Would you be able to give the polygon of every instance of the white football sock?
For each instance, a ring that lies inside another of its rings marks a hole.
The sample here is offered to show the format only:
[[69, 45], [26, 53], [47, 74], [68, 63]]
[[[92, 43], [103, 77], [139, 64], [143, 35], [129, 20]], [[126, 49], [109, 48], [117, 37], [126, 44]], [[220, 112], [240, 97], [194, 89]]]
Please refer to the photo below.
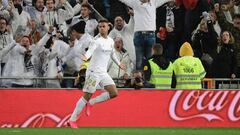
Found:
[[87, 101], [82, 97], [83, 98], [80, 98], [76, 105], [76, 106], [73, 113], [72, 114], [70, 118], [70, 121], [76, 121], [78, 117], [85, 105], [86, 105]]
[[110, 96], [108, 92], [105, 92], [100, 95], [94, 98], [89, 101], [90, 104], [93, 105], [97, 103], [103, 102], [110, 99]]

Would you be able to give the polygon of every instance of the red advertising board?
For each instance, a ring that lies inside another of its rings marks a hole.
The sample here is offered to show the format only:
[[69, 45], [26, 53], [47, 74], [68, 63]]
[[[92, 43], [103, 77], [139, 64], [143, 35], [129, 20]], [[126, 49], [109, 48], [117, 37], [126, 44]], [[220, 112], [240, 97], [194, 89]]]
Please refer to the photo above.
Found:
[[[120, 90], [118, 97], [107, 102], [96, 104], [92, 109], [91, 116], [85, 116], [84, 109], [78, 121], [79, 127], [131, 127], [240, 127], [240, 91], [228, 90], [165, 90]], [[83, 93], [79, 90], [13, 90], [2, 90], [0, 92], [0, 127], [65, 127], [70, 115], [74, 108], [76, 103]], [[102, 91], [97, 91], [95, 95], [99, 95]]]

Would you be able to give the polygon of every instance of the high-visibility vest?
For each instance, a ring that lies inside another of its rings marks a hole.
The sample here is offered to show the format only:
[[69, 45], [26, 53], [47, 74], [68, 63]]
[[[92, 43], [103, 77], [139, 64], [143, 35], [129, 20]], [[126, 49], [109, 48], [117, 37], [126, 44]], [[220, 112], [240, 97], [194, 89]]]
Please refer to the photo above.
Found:
[[152, 59], [149, 60], [151, 71], [151, 75], [150, 80], [149, 82], [155, 85], [155, 88], [164, 89], [171, 89], [172, 79], [173, 71], [173, 67], [171, 61], [167, 69], [164, 70], [159, 67]]
[[204, 77], [206, 74], [206, 73], [202, 64], [199, 58], [197, 58], [190, 56], [183, 56], [185, 57], [178, 58], [173, 64], [174, 74], [175, 72], [176, 77], [177, 85], [176, 83], [176, 88], [181, 89], [200, 89], [202, 88], [202, 84], [201, 81]]
[[90, 63], [89, 61], [84, 61], [80, 66], [80, 70], [85, 69], [87, 69]]
[[[90, 63], [89, 61], [85, 61], [87, 62], [83, 62], [80, 66], [80, 71], [84, 69], [87, 69]], [[79, 80], [80, 76], [78, 73], [77, 80]]]

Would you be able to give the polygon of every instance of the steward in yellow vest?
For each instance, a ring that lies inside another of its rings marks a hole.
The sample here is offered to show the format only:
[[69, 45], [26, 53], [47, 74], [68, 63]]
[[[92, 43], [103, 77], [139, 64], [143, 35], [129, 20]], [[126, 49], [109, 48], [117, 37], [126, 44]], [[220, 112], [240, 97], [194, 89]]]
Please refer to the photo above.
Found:
[[150, 83], [155, 85], [155, 88], [162, 89], [171, 89], [173, 72], [173, 67], [171, 62], [165, 58], [164, 57], [162, 54], [163, 53], [163, 49], [162, 45], [158, 44], [157, 44], [152, 47], [153, 56], [145, 63], [144, 68], [144, 73], [146, 81], [147, 81]]
[[84, 61], [80, 66], [80, 71], [79, 71], [74, 83], [74, 86], [76, 86], [80, 88], [82, 88], [84, 84], [85, 81], [86, 71], [88, 67], [90, 62], [88, 61]]
[[192, 56], [194, 55], [191, 45], [187, 42], [185, 42], [181, 47], [179, 53], [179, 54], [181, 57], [174, 61], [173, 66], [174, 71], [176, 78], [177, 83], [176, 86], [177, 89], [200, 89], [202, 88], [202, 84], [201, 82], [204, 77], [205, 77], [206, 73], [200, 59]]

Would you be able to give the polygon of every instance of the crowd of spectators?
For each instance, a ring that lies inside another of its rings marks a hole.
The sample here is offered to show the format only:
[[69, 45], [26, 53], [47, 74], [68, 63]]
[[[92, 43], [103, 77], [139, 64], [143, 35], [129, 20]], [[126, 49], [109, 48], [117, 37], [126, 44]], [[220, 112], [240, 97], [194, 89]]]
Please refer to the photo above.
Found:
[[[159, 48], [155, 46], [161, 44], [163, 52], [160, 53], [158, 57], [168, 63], [173, 63], [179, 56], [179, 50], [182, 44], [186, 42], [190, 43], [194, 53], [194, 57], [198, 57], [201, 61], [207, 74], [207, 78], [240, 78], [240, 0], [0, 0], [0, 45], [1, 77], [10, 79], [1, 79], [0, 82], [1, 87], [49, 87], [56, 88], [65, 87], [70, 88], [83, 86], [84, 76], [88, 62], [78, 66], [80, 57], [75, 52], [82, 54], [86, 51], [83, 47], [77, 46], [73, 38], [75, 36], [83, 46], [88, 46], [90, 40], [94, 38], [98, 33], [97, 29], [98, 21], [102, 19], [108, 19], [112, 28], [109, 32], [109, 36], [114, 39], [116, 55], [120, 61], [126, 65], [126, 70], [122, 70], [112, 61], [109, 62], [108, 71], [109, 75], [114, 78], [118, 87], [125, 88], [141, 88], [143, 87], [154, 88], [155, 86], [149, 82], [151, 73], [145, 72], [144, 65], [151, 59], [156, 57], [152, 52], [152, 48]], [[29, 77], [44, 77], [53, 79], [35, 81], [31, 79], [20, 79]], [[80, 21], [85, 21], [84, 27], [77, 28], [73, 26]], [[70, 80], [62, 79], [65, 77], [78, 77], [74, 80]], [[72, 33], [73, 29], [79, 33], [79, 35]], [[83, 32], [80, 28], [84, 28]], [[82, 37], [84, 34], [84, 42]], [[147, 73], [146, 77], [143, 73]]]

